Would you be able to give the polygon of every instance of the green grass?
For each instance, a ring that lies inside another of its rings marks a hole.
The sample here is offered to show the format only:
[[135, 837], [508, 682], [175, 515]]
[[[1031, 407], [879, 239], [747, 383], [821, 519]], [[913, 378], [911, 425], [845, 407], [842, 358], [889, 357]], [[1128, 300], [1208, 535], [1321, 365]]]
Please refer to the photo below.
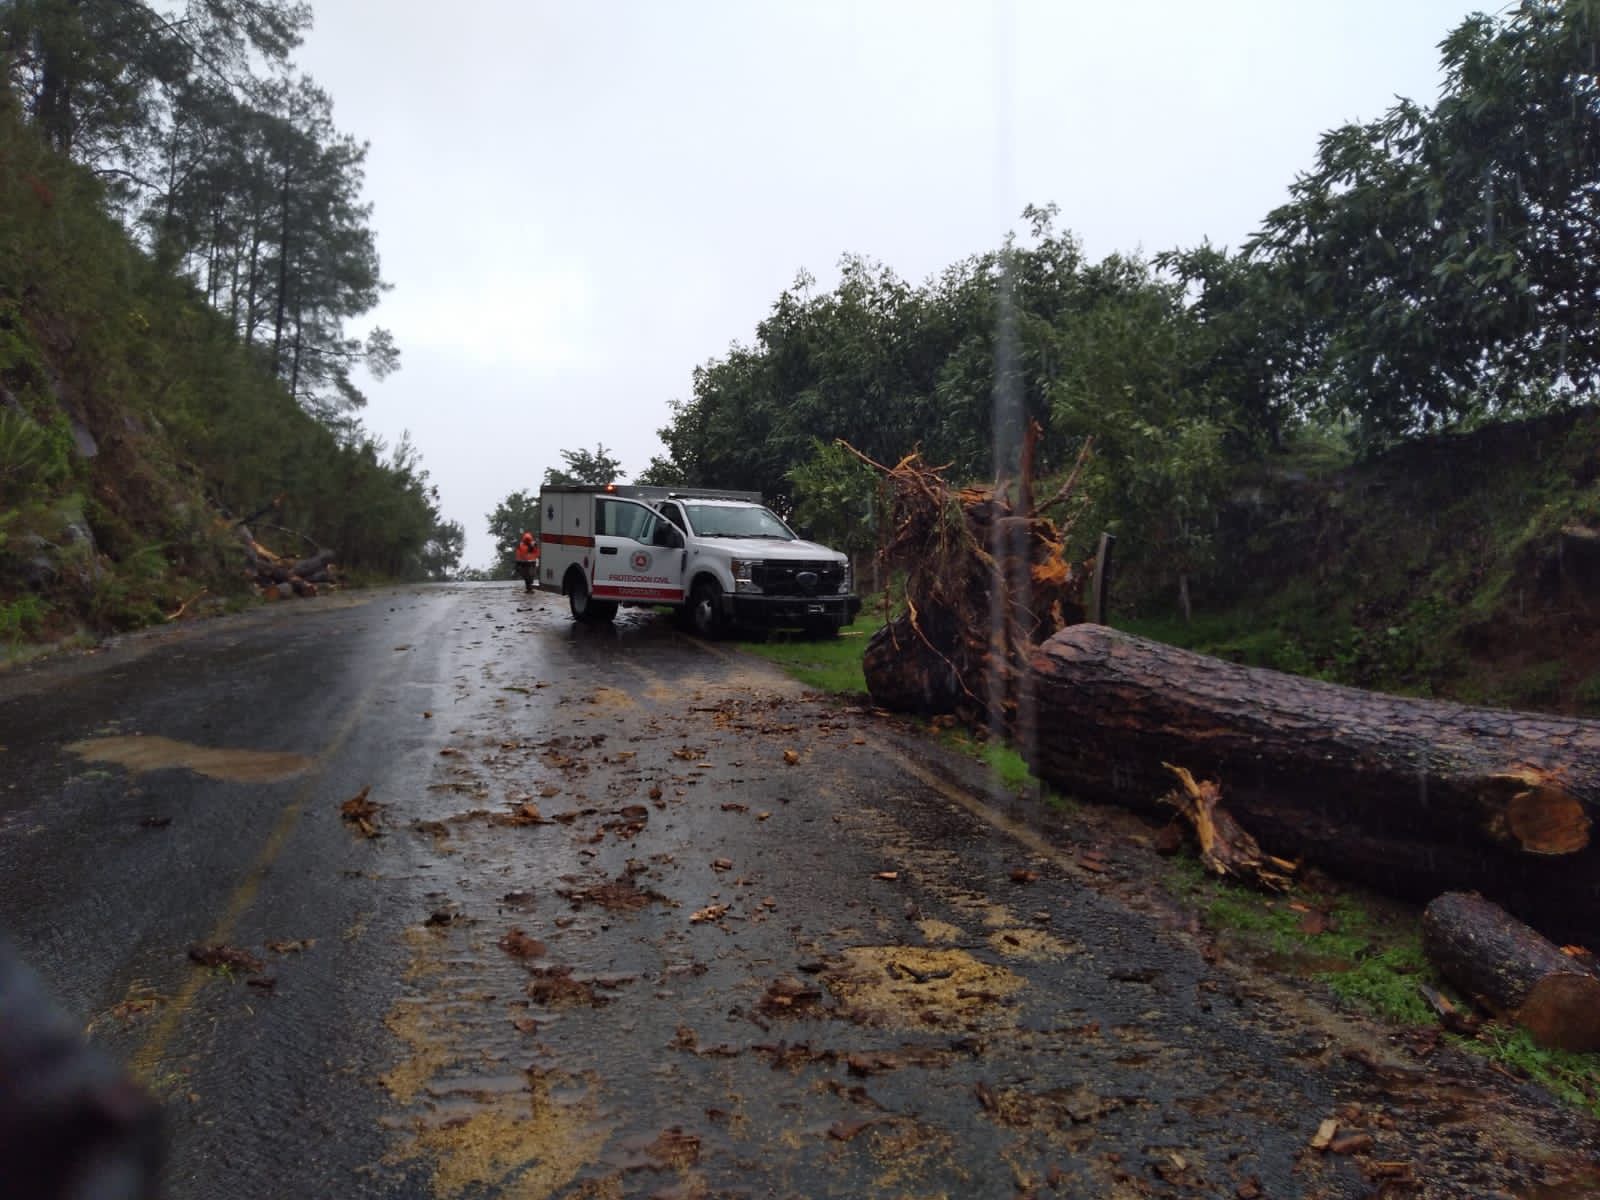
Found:
[[1491, 1024], [1475, 1039], [1454, 1039], [1463, 1047], [1523, 1073], [1564, 1101], [1586, 1111], [1593, 1117], [1600, 1118], [1600, 1054], [1586, 1054], [1541, 1048], [1535, 1044], [1526, 1030]]
[[[743, 650], [774, 663], [807, 686], [832, 694], [854, 697], [868, 693], [861, 665], [868, 639], [881, 622], [881, 597], [868, 597], [864, 603], [861, 615], [834, 639], [810, 639], [797, 635], [772, 633], [765, 640], [740, 643]], [[1012, 793], [1033, 792], [1055, 811], [1071, 811], [1074, 802], [1048, 789], [1035, 778], [1018, 750], [1005, 742], [988, 739], [981, 740], [956, 727], [940, 729], [941, 742], [985, 764], [997, 785]]]
[[990, 741], [983, 744], [978, 754], [1003, 786], [1012, 791], [1021, 791], [1035, 786], [1037, 782], [1019, 752], [1007, 744]]
[[[1350, 894], [1327, 894], [1303, 887], [1283, 896], [1266, 896], [1209, 875], [1196, 857], [1186, 854], [1173, 862], [1172, 888], [1187, 905], [1200, 911], [1209, 927], [1237, 950], [1274, 967], [1320, 980], [1350, 1006], [1398, 1024], [1425, 1024], [1432, 1019], [1416, 988], [1419, 982], [1439, 985], [1422, 953], [1419, 922], [1415, 915], [1381, 914]], [[1308, 911], [1326, 914], [1326, 927], [1307, 932]]]
[[870, 634], [876, 627], [875, 619], [860, 619], [840, 630], [839, 637], [818, 639], [780, 633], [771, 633], [766, 641], [741, 643], [742, 650], [772, 662], [809, 687], [832, 694], [858, 696], [868, 692], [862, 670], [862, 659]]
[[1425, 981], [1438, 986], [1431, 967], [1423, 953], [1419, 942], [1396, 945], [1360, 960], [1347, 970], [1323, 973], [1322, 978], [1339, 997], [1352, 1007], [1372, 1013], [1393, 1024], [1418, 1026], [1431, 1024], [1435, 1018], [1420, 994], [1417, 985]]

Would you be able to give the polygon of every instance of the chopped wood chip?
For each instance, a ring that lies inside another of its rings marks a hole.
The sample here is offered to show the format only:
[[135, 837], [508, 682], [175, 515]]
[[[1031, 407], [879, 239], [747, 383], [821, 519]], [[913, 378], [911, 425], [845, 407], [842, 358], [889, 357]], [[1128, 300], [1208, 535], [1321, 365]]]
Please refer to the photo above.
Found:
[[800, 756], [797, 751], [790, 749], [786, 749], [783, 753], [784, 762], [788, 765], [796, 765], [799, 761]]
[[878, 872], [874, 875], [874, 879], [885, 881], [897, 881], [899, 878], [899, 871], [886, 870]]
[[1324, 1151], [1328, 1149], [1337, 1133], [1339, 1126], [1338, 1121], [1330, 1118], [1322, 1121], [1310, 1144], [1313, 1150]]

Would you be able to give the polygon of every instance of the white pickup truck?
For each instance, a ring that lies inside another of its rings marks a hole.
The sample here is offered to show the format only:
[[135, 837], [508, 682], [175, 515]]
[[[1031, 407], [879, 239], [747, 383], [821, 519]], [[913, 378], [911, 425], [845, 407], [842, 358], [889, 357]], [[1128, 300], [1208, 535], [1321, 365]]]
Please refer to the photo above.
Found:
[[858, 614], [862, 602], [853, 592], [850, 565], [846, 555], [799, 537], [761, 502], [759, 493], [611, 485], [605, 487], [546, 485], [540, 492], [540, 588], [567, 595], [573, 618], [585, 622], [610, 622], [619, 605], [677, 606], [682, 623], [702, 636], [713, 637], [732, 627], [799, 628], [819, 636], [831, 636]]

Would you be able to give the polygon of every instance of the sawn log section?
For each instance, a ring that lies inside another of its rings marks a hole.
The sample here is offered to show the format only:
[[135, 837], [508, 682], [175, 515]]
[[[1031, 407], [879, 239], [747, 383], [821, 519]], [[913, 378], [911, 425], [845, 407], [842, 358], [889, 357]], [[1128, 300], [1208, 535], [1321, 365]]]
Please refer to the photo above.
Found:
[[1562, 952], [1558, 947], [1484, 898], [1466, 893], [1446, 893], [1427, 905], [1422, 922], [1424, 949], [1448, 980], [1499, 1016], [1508, 1017], [1525, 1026], [1540, 1045], [1579, 1051], [1600, 1050], [1600, 976]]
[[1036, 692], [1036, 728], [1018, 731], [1036, 774], [1069, 793], [1151, 808], [1173, 787], [1166, 761], [1221, 784], [1223, 805], [1273, 854], [1317, 861], [1339, 874], [1364, 878], [1386, 890], [1425, 899], [1449, 889], [1477, 889], [1553, 936], [1579, 942], [1600, 930], [1600, 861], [1595, 822], [1600, 813], [1600, 722], [1382, 695], [1228, 662], [1085, 623], [1067, 628], [1038, 647], [1029, 662]]

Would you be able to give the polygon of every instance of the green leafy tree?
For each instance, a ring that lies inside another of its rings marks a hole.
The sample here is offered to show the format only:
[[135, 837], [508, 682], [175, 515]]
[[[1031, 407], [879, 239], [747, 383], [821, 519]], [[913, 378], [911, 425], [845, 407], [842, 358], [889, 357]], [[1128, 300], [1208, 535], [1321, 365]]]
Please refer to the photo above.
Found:
[[1280, 295], [1302, 304], [1312, 360], [1297, 388], [1326, 411], [1356, 420], [1369, 444], [1486, 417], [1513, 414], [1593, 393], [1600, 378], [1600, 351], [1591, 334], [1600, 319], [1600, 220], [1600, 92], [1593, 67], [1600, 50], [1600, 7], [1590, 0], [1523, 0], [1501, 16], [1470, 16], [1440, 46], [1446, 82], [1431, 108], [1403, 99], [1375, 122], [1343, 126], [1323, 136], [1315, 168], [1293, 183], [1290, 202], [1270, 214], [1248, 251], [1275, 271]]
[[0, 69], [42, 138], [53, 148], [108, 175], [136, 185], [145, 183], [140, 168], [151, 145], [159, 140], [171, 95], [194, 83], [238, 93], [250, 85], [252, 60], [281, 65], [310, 24], [310, 5], [282, 0], [192, 0], [181, 6], [154, 5], [134, 0], [12, 0], [0, 10]]
[[417, 561], [425, 579], [432, 581], [441, 581], [456, 578], [465, 543], [465, 529], [458, 521], [441, 521], [436, 524], [433, 533], [420, 549]]
[[600, 486], [612, 482], [619, 482], [626, 478], [626, 473], [622, 471], [620, 462], [602, 445], [598, 444], [593, 452], [585, 450], [563, 450], [559, 452], [566, 465], [565, 469], [547, 468], [543, 483], [558, 485], [577, 485]]
[[1096, 300], [1059, 322], [1057, 347], [1064, 367], [1052, 390], [1056, 430], [1070, 436], [1094, 438], [1094, 454], [1086, 483], [1100, 525], [1119, 532], [1119, 554], [1175, 585], [1177, 603], [1187, 619], [1191, 608], [1191, 580], [1210, 566], [1217, 511], [1227, 477], [1224, 438], [1234, 411], [1228, 399], [1193, 384], [1195, 355], [1209, 347], [1198, 322], [1184, 304], [1182, 286], [1155, 278], [1140, 260], [1112, 256], [1095, 269]]
[[812, 456], [787, 473], [794, 500], [793, 522], [827, 545], [845, 551], [858, 566], [871, 561], [877, 546], [878, 478], [873, 470], [840, 444], [814, 441]]
[[510, 579], [515, 577], [515, 549], [523, 531], [539, 533], [541, 529], [538, 493], [531, 491], [516, 491], [504, 498], [487, 517], [489, 533], [494, 543], [494, 559], [489, 569], [490, 578]]
[[685, 474], [682, 468], [668, 457], [657, 456], [653, 456], [645, 470], [638, 475], [636, 484], [659, 487], [686, 486]]

